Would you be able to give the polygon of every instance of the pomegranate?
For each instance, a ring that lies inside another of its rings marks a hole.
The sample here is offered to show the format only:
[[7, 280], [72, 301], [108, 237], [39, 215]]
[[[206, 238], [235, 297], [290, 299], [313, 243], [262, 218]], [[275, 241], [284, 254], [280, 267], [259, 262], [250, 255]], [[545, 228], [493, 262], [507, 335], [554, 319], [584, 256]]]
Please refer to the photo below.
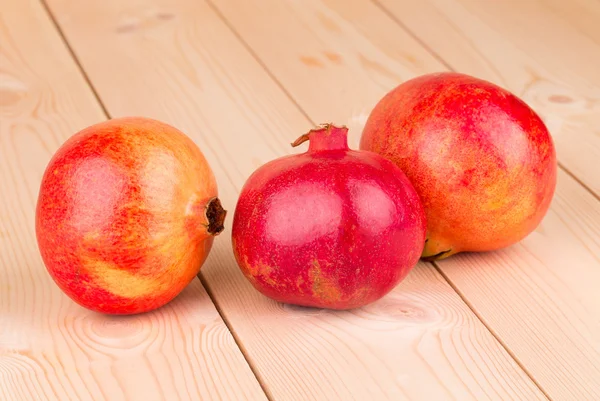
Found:
[[164, 123], [146, 118], [132, 117], [115, 119], [91, 126], [74, 135], [58, 149], [47, 166], [41, 183], [36, 212], [36, 231], [39, 250], [49, 273], [59, 287], [76, 302], [91, 310], [113, 314], [130, 314], [150, 311], [167, 303], [182, 291], [197, 274], [210, 251], [214, 237], [222, 231], [225, 213], [217, 196], [217, 185], [211, 169], [198, 147], [182, 132]]
[[550, 134], [540, 117], [525, 103], [515, 95], [489, 82], [459, 73], [439, 73], [421, 76], [403, 83], [386, 94], [372, 110], [362, 133], [360, 149], [375, 152], [391, 160], [405, 172], [419, 194], [426, 212], [428, 227], [427, 240], [422, 257], [431, 260], [442, 259], [462, 251], [492, 251], [511, 245], [523, 239], [537, 227], [547, 212], [556, 187], [557, 163], [554, 145]]
[[235, 211], [232, 232], [233, 247], [236, 260], [244, 274], [258, 291], [275, 301], [303, 306], [337, 309], [349, 309], [363, 306], [384, 296], [405, 277], [418, 261], [424, 245], [426, 225], [422, 205], [413, 187], [401, 170], [389, 161], [374, 153], [350, 150], [347, 144], [348, 128], [325, 124], [307, 133], [294, 142], [293, 147], [309, 141], [308, 152], [280, 158], [263, 165], [250, 176], [242, 189]]

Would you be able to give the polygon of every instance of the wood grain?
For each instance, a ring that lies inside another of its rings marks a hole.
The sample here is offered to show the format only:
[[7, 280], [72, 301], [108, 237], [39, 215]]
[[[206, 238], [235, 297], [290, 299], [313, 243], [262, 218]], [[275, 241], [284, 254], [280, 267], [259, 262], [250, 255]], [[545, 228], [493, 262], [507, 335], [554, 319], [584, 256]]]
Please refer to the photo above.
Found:
[[[598, 202], [565, 174], [561, 174], [556, 198], [549, 214], [540, 228], [518, 246], [490, 257], [461, 257], [440, 263], [440, 267], [553, 399], [596, 399], [600, 397], [600, 298], [591, 284], [600, 280], [600, 218]], [[381, 0], [383, 4], [405, 25], [454, 68], [498, 82], [521, 96], [537, 110], [547, 122], [556, 142], [559, 160], [573, 173], [599, 195], [598, 161], [600, 153], [600, 46], [577, 30], [571, 13], [583, 4], [591, 14], [600, 12], [600, 3], [580, 2], [558, 4], [541, 2], [494, 2], [483, 8], [480, 2], [431, 0], [414, 7], [414, 2]], [[489, 299], [515, 299], [510, 305], [511, 316], [500, 318], [497, 308]], [[493, 282], [512, 282], [510, 296]], [[526, 330], [520, 334], [512, 328], [517, 321], [522, 321]], [[494, 270], [493, 265], [503, 266], [510, 274]], [[469, 266], [482, 265], [488, 266], [477, 270], [477, 276]]]
[[0, 21], [0, 351], [0, 401], [46, 400], [111, 400], [152, 400], [265, 399], [264, 393], [200, 282], [196, 280], [172, 303], [152, 313], [128, 317], [111, 317], [84, 310], [66, 297], [50, 279], [39, 256], [34, 233], [34, 212], [38, 188], [45, 166], [52, 154], [67, 137], [85, 126], [104, 120], [105, 116], [49, 18], [39, 3], [33, 0], [3, 0]]
[[600, 19], [600, 3], [596, 0], [574, 0], [568, 3], [565, 3], [559, 0], [537, 0], [542, 7], [546, 7], [554, 12], [554, 14], [567, 21], [571, 26], [571, 28], [575, 29], [587, 36], [598, 44], [600, 44], [600, 26], [597, 24]]
[[[520, 96], [540, 114], [553, 134], [560, 162], [598, 195], [600, 195], [600, 178], [597, 167], [600, 152], [600, 43], [591, 37], [592, 32], [600, 35], [600, 25], [596, 24], [594, 28], [584, 19], [577, 23], [570, 17], [582, 0], [557, 4], [545, 1], [505, 1], [493, 2], [442, 0], [430, 0], [417, 3], [409, 0], [381, 0], [382, 4], [403, 24], [439, 55], [451, 68], [496, 82]], [[600, 3], [587, 4], [589, 16], [600, 13]], [[578, 26], [586, 31], [578, 31]]]
[[[600, 397], [600, 348], [598, 342], [600, 315], [600, 298], [595, 292], [593, 284], [599, 282], [600, 266], [597, 245], [600, 240], [599, 202], [568, 175], [561, 171], [556, 197], [547, 217], [538, 229], [523, 242], [502, 252], [458, 257], [440, 264], [440, 268], [467, 301], [533, 377], [553, 399], [592, 399]], [[359, 123], [370, 110], [367, 105], [374, 93], [386, 93], [378, 82], [386, 78], [390, 88], [405, 77], [391, 77], [407, 54], [396, 51], [404, 48], [407, 32], [370, 1], [354, 1], [351, 7], [341, 0], [293, 2], [262, 1], [262, 9], [237, 0], [213, 0], [220, 12], [300, 106], [310, 114], [315, 107], [311, 99], [323, 96], [322, 87], [307, 85], [295, 77], [313, 70], [315, 79], [327, 83], [327, 93], [343, 93], [348, 97], [339, 102], [335, 96], [326, 109], [339, 120], [354, 122], [360, 133]], [[565, 93], [573, 102], [574, 110], [565, 126], [566, 131], [549, 121], [555, 136], [567, 138], [571, 134], [569, 146], [576, 146], [581, 165], [592, 180], [599, 178], [595, 153], [597, 118], [594, 81], [591, 67], [579, 67], [573, 72], [560, 66], [552, 76], [561, 78], [532, 80], [540, 63], [528, 57], [535, 69], [529, 70], [519, 63], [521, 52], [515, 55], [510, 43], [498, 34], [485, 38], [491, 30], [477, 18], [463, 15], [460, 3], [443, 9], [455, 19], [452, 25], [470, 30], [461, 35], [446, 30], [448, 16], [421, 2], [390, 2], [399, 20], [415, 29], [419, 40], [436, 39], [430, 46], [446, 59], [446, 53], [461, 61], [469, 72], [490, 78], [501, 77], [507, 87], [528, 87], [525, 97], [546, 111], [545, 118], [551, 120], [550, 106], [554, 103], [561, 108], [558, 88], [572, 88], [568, 78], [577, 76], [578, 98], [571, 89]], [[304, 55], [315, 55], [324, 52], [337, 52], [343, 64], [306, 65], [300, 58]], [[447, 68], [440, 62], [424, 61], [412, 67], [417, 74]], [[272, 44], [268, 38], [275, 36], [284, 44], [303, 38], [301, 47]], [[366, 51], [379, 67], [359, 64]], [[569, 161], [569, 151], [558, 140], [561, 160]], [[489, 60], [473, 49], [472, 43], [480, 43], [481, 50], [494, 57]], [[266, 23], [266, 9], [273, 11], [271, 23]], [[544, 71], [554, 68], [548, 55]], [[355, 79], [351, 84], [344, 77], [351, 72]], [[486, 2], [474, 2], [480, 10]], [[532, 38], [528, 51], [535, 52]], [[418, 53], [412, 58], [418, 60], [425, 55]], [[570, 60], [565, 66], [577, 68]], [[571, 129], [580, 126], [594, 129]], [[526, 21], [519, 21], [522, 30]], [[600, 52], [589, 58], [594, 61]]]
[[[374, 4], [363, 1], [353, 1], [350, 5], [344, 0], [325, 2], [312, 0], [302, 1], [278, 1], [264, 0], [253, 4], [239, 0], [210, 0], [230, 25], [250, 47], [297, 103], [318, 123], [332, 121], [349, 125], [352, 144], [356, 147], [362, 126], [368, 113], [381, 96], [392, 87], [425, 71], [433, 72], [440, 69], [440, 63], [412, 37], [379, 11]], [[285, 40], [272, 40], [273, 35], [284, 35]]]
[[[404, 283], [384, 299], [363, 309], [350, 312], [335, 312], [286, 306], [270, 301], [252, 289], [235, 264], [230, 242], [220, 239], [209, 259], [211, 263], [200, 273], [272, 398], [281, 400], [450, 399], [471, 400], [524, 399], [545, 399], [542, 394], [433, 267], [420, 264]], [[72, 0], [51, 0], [48, 4], [109, 112], [114, 115], [142, 114], [165, 120], [183, 129], [199, 144], [214, 167], [221, 189], [221, 198], [228, 209], [233, 210], [238, 192], [248, 175], [263, 162], [294, 152], [288, 143], [313, 126], [206, 3], [195, 0], [155, 0], [124, 3], [118, 0], [79, 2]], [[331, 107], [332, 100], [344, 98], [343, 94], [327, 93], [324, 87], [315, 86], [310, 118], [327, 117], [318, 107]], [[308, 58], [293, 60], [308, 67], [325, 61]], [[263, 37], [275, 43], [278, 33]], [[328, 59], [335, 63], [336, 56], [331, 53]], [[230, 218], [225, 226], [230, 233]]]

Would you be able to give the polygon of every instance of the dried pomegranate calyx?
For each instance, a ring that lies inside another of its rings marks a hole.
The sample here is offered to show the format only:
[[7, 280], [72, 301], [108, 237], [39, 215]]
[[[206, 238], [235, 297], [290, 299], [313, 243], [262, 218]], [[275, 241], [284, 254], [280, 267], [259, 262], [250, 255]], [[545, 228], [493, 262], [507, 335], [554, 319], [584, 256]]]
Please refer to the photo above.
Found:
[[210, 235], [216, 236], [220, 234], [224, 229], [224, 223], [227, 212], [223, 207], [218, 197], [215, 197], [208, 202], [205, 213], [207, 220], [209, 224], [207, 230]]
[[291, 144], [294, 148], [309, 140], [309, 152], [327, 150], [349, 150], [347, 138], [348, 128], [344, 125], [338, 126], [332, 123], [324, 123], [315, 128], [311, 129], [308, 133], [304, 134]]

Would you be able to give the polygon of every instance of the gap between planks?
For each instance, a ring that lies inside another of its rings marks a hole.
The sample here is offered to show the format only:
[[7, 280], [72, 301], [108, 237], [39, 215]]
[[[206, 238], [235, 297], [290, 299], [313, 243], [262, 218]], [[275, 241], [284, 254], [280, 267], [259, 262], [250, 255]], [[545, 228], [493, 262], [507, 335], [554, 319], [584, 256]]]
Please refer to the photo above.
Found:
[[486, 321], [467, 298], [463, 294], [439, 266], [435, 261], [429, 263], [431, 263], [439, 273], [453, 289], [484, 326], [504, 349], [527, 376], [549, 401], [553, 400], [548, 393], [519, 359], [516, 355], [500, 337], [497, 333]]
[[67, 50], [67, 51], [76, 65], [82, 76], [88, 86], [106, 118], [110, 119], [111, 118], [110, 114], [101, 100], [96, 88], [95, 88], [84, 69], [65, 36], [64, 33], [58, 24], [53, 14], [47, 4], [45, 0], [40, 0], [42, 7], [48, 16], [52, 24], [56, 31], [59, 35]]
[[210, 286], [202, 274], [198, 274], [197, 278], [198, 278], [205, 289], [209, 297], [215, 306], [216, 309], [233, 337], [235, 342], [259, 384], [266, 397], [270, 401], [276, 400], [271, 391], [266, 384], [262, 376], [254, 365], [249, 356], [246, 348], [229, 320], [223, 312], [221, 306], [217, 301]]
[[[231, 334], [237, 346], [265, 395], [269, 401], [273, 401], [274, 399], [272, 394], [265, 384], [262, 378], [251, 361], [244, 346], [228, 319], [222, 311], [222, 308], [216, 300], [212, 291], [200, 273], [196, 276], [204, 288], [222, 320]], [[67, 39], [63, 31], [58, 24], [54, 15], [48, 6], [45, 0], [40, 0], [42, 7], [48, 16], [51, 22], [64, 44], [69, 54], [73, 60], [101, 109], [103, 114], [108, 119], [112, 119], [111, 115], [107, 109], [97, 91], [83, 67], [81, 63]]]
[[423, 40], [415, 33], [411, 30], [391, 12], [382, 4], [377, 0], [370, 0], [381, 10], [383, 14], [384, 14], [397, 25], [416, 41], [429, 53], [441, 64], [446, 68], [451, 71], [455, 71], [447, 61], [435, 51]]
[[600, 202], [600, 195], [595, 192], [585, 183], [578, 177], [565, 166], [560, 162], [558, 162], [558, 166], [568, 175], [589, 193], [596, 199]]

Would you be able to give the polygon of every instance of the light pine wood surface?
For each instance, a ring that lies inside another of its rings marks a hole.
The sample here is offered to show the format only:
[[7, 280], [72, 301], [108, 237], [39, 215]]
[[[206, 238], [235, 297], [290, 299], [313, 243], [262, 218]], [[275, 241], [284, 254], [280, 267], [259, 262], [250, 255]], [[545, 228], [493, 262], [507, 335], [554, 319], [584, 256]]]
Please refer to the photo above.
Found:
[[[283, 3], [275, 0], [261, 2], [263, 9], [240, 0], [213, 0], [220, 11], [254, 52], [270, 67], [273, 74], [308, 113], [315, 109], [324, 114], [323, 108], [314, 106], [312, 101], [324, 91], [329, 94], [327, 110], [340, 119], [351, 117], [349, 122], [359, 126], [372, 105], [390, 86], [401, 80], [391, 72], [421, 73], [447, 69], [453, 66], [442, 58], [439, 62], [416, 52], [413, 57], [397, 49], [397, 43], [404, 43], [402, 49], [414, 47], [414, 41], [403, 28], [404, 20], [425, 38], [436, 38], [434, 49], [441, 48], [438, 58], [454, 46], [462, 67], [471, 74], [492, 80], [520, 94], [526, 89], [530, 93], [522, 95], [545, 117], [557, 140], [560, 163], [567, 164], [572, 159], [570, 151], [576, 146], [581, 166], [591, 177], [600, 178], [600, 165], [597, 150], [600, 145], [600, 104], [588, 99], [571, 106], [572, 113], [565, 114], [551, 107], [553, 100], [575, 99], [575, 92], [560, 91], [552, 81], [543, 81], [529, 74], [525, 66], [518, 71], [519, 53], [510, 59], [511, 42], [499, 33], [486, 42], [481, 39], [487, 32], [485, 22], [471, 28], [472, 15], [468, 13], [453, 24], [467, 30], [469, 35], [453, 35], [453, 31], [446, 32], [444, 23], [464, 9], [462, 3], [438, 1], [448, 8], [440, 10], [425, 2], [389, 2], [390, 9], [382, 9], [370, 1], [354, 1], [350, 8], [344, 0], [325, 0]], [[501, 252], [457, 257], [439, 263], [440, 270], [492, 331], [552, 399], [600, 397], [600, 347], [598, 341], [600, 314], [600, 296], [595, 292], [600, 279], [600, 242], [599, 205], [594, 196], [564, 171], [560, 171], [556, 198], [547, 217], [537, 230], [520, 244]], [[567, 86], [572, 81], [592, 98], [600, 96], [590, 66], [580, 66], [573, 62], [559, 64], [557, 58], [553, 64]], [[294, 78], [308, 67], [302, 62], [311, 56], [322, 64], [309, 66], [326, 86], [309, 86]], [[522, 11], [514, 1], [514, 9], [524, 14], [538, 15], [540, 19], [529, 18], [543, 28], [548, 24], [544, 9], [533, 13], [528, 6]], [[488, 53], [499, 42], [497, 60], [487, 61], [472, 44], [479, 40]], [[325, 54], [337, 52], [339, 62], [327, 64]], [[541, 44], [538, 51], [529, 53], [532, 60], [548, 53]], [[267, 38], [276, 34], [281, 40], [275, 50]], [[579, 43], [577, 34], [565, 26], [563, 34], [572, 33], [574, 43]], [[592, 57], [598, 59], [590, 65], [600, 66], [600, 47]], [[505, 78], [496, 76], [495, 70], [505, 65]], [[573, 219], [573, 211], [592, 218]], [[496, 12], [496, 18], [511, 16], [510, 12]], [[295, 40], [301, 43], [301, 47], [284, 45]], [[495, 3], [494, 10], [501, 10], [499, 3]], [[349, 72], [345, 75], [340, 72], [340, 67]], [[524, 329], [515, 331], [516, 325]]]
[[53, 283], [44, 268], [35, 243], [34, 218], [36, 196], [43, 171], [53, 152], [71, 134], [106, 117], [50, 19], [40, 3], [34, 0], [3, 0], [0, 18], [0, 95], [1, 99], [0, 148], [0, 401], [62, 400], [104, 400], [109, 401], [132, 400], [267, 399], [231, 334], [199, 280], [194, 280], [176, 300], [159, 310], [143, 316], [111, 317], [90, 312], [74, 304]]
[[[600, 400], [600, 220], [600, 3], [594, 0], [540, 0], [491, 2], [475, 0], [125, 0], [0, 0], [0, 387], [0, 400], [437, 400]], [[350, 126], [351, 146], [356, 148], [363, 123], [377, 99], [397, 84], [420, 74], [450, 69], [489, 79], [523, 97], [546, 120], [556, 142], [560, 165], [558, 189], [550, 211], [538, 229], [522, 242], [499, 252], [456, 256], [435, 265], [419, 263], [404, 282], [382, 300], [358, 310], [341, 312], [301, 308], [275, 303], [253, 289], [235, 265], [230, 242], [231, 219], [239, 190], [250, 173], [268, 160], [302, 151], [288, 144], [317, 123], [332, 121]], [[102, 316], [75, 305], [50, 280], [38, 255], [33, 226], [35, 200], [44, 167], [61, 142], [81, 128], [107, 118], [138, 114], [167, 121], [186, 132], [200, 147], [216, 172], [222, 202], [231, 213], [199, 277], [176, 300], [155, 312], [131, 317]]]

